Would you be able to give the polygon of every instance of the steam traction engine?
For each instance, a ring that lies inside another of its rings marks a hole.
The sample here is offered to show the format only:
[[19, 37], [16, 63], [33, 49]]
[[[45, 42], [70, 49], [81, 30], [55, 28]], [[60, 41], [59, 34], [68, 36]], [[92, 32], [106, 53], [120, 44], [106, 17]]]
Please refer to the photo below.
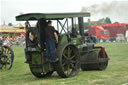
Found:
[[[82, 70], [105, 70], [108, 64], [108, 57], [106, 53], [104, 48], [99, 46], [99, 47], [94, 46], [94, 44], [87, 42], [85, 44], [84, 39], [84, 30], [83, 17], [89, 17], [90, 15], [90, 13], [30, 13], [28, 14], [27, 14], [16, 16], [16, 20], [19, 21], [26, 21], [26, 44], [25, 53], [27, 57], [30, 57], [30, 61], [29, 66], [32, 73], [35, 77], [40, 78], [51, 76], [54, 71], [55, 71], [59, 74], [58, 75], [64, 78], [75, 76], [79, 71], [81, 67]], [[59, 61], [52, 63], [49, 62], [49, 63], [45, 61], [45, 55], [46, 49], [45, 44], [45, 29], [47, 25], [47, 20], [52, 20], [56, 22], [57, 24], [57, 28], [59, 40], [56, 46], [56, 55], [59, 60]], [[35, 39], [34, 41], [30, 41], [30, 34], [34, 32], [35, 34]], [[37, 25], [34, 27], [31, 26], [30, 21], [37, 21]], [[77, 21], [79, 23], [74, 23]]]

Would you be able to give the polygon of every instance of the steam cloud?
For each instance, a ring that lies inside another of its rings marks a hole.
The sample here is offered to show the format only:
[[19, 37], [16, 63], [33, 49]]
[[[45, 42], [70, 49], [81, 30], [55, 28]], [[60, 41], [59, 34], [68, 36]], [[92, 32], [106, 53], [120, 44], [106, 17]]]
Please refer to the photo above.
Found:
[[121, 1], [113, 1], [110, 3], [105, 3], [105, 2], [101, 4], [96, 4], [86, 7], [82, 7], [81, 11], [84, 12], [91, 12], [91, 15], [94, 16], [107, 16], [113, 19], [114, 20], [121, 22], [125, 22], [126, 23], [127, 22], [128, 24], [128, 1], [126, 0], [125, 1], [123, 0]]

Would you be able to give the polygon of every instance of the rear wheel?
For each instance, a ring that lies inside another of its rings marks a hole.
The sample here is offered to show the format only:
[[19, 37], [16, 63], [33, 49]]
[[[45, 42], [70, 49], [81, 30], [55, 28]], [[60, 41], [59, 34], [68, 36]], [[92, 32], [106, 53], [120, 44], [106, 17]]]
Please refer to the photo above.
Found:
[[34, 72], [31, 70], [34, 68], [29, 65], [30, 69], [32, 73], [35, 77], [40, 78], [50, 77], [52, 75], [53, 71], [48, 72], [44, 72], [40, 73]]
[[57, 57], [59, 58], [59, 62], [55, 63], [55, 69], [59, 75], [60, 76], [63, 78], [71, 77], [76, 75], [78, 72], [80, 67], [80, 63], [79, 60], [80, 62], [80, 57], [78, 49], [73, 45], [71, 44], [65, 44], [67, 45], [63, 45], [57, 48]]

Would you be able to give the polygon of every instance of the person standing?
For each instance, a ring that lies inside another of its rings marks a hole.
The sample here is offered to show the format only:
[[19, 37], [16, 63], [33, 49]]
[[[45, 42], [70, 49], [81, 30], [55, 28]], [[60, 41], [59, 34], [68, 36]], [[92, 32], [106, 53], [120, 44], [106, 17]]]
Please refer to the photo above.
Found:
[[[46, 45], [46, 53], [45, 54], [46, 62], [50, 61], [51, 62], [55, 62], [59, 60], [56, 58], [55, 47], [56, 43], [58, 43], [58, 36], [55, 29], [52, 25], [52, 22], [50, 21], [48, 21], [48, 25], [45, 29], [45, 33]], [[50, 55], [50, 60], [49, 58]]]

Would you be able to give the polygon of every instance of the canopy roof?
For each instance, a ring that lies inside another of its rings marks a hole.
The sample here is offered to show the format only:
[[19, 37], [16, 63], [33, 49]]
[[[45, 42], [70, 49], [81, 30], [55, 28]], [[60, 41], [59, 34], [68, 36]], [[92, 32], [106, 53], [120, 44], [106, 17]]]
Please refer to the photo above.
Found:
[[84, 12], [78, 12], [76, 13], [30, 13], [17, 16], [16, 15], [16, 19], [17, 21], [21, 21], [34, 20], [44, 19], [49, 20], [54, 20], [67, 18], [80, 17], [89, 17], [90, 15], [90, 13]]

